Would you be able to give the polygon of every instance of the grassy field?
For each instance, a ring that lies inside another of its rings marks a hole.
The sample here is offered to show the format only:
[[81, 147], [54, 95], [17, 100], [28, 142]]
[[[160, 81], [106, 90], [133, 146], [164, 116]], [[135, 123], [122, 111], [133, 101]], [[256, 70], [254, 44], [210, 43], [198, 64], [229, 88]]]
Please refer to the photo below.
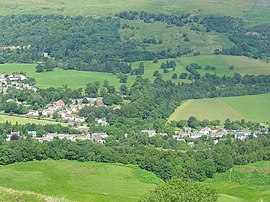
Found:
[[[161, 38], [163, 42], [162, 44], [148, 45], [145, 50], [154, 51], [166, 50], [170, 48], [174, 51], [175, 50], [181, 51], [186, 48], [194, 50], [194, 52], [200, 51], [200, 53], [205, 55], [213, 53], [215, 49], [229, 48], [233, 46], [233, 44], [230, 40], [226, 38], [225, 34], [217, 33], [213, 32], [209, 33], [203, 32], [199, 32], [191, 30], [191, 26], [187, 25], [183, 27], [169, 26], [166, 24], [160, 22], [150, 23], [145, 23], [142, 21], [137, 21], [121, 20], [121, 24], [126, 24], [130, 26], [133, 26], [140, 29], [121, 29], [120, 33], [123, 40], [134, 40], [142, 43], [144, 38], [155, 38], [158, 42]], [[189, 42], [185, 42], [184, 39], [183, 34], [186, 34], [190, 40]]]
[[[252, 74], [257, 75], [261, 74], [270, 75], [270, 64], [262, 61], [240, 56], [233, 56], [211, 55], [203, 55], [201, 56], [197, 56], [183, 57], [174, 59], [177, 64], [177, 67], [175, 71], [170, 70], [169, 73], [164, 74], [160, 68], [161, 63], [166, 61], [170, 61], [170, 59], [165, 60], [161, 60], [157, 63], [153, 63], [152, 61], [143, 61], [145, 68], [145, 74], [142, 76], [154, 81], [153, 72], [157, 70], [163, 75], [163, 79], [167, 80], [171, 79], [172, 76], [175, 72], [179, 76], [182, 72], [186, 72], [184, 65], [185, 66], [194, 63], [200, 64], [203, 68], [207, 65], [216, 66], [216, 71], [209, 70], [207, 71], [203, 69], [198, 71], [203, 75], [208, 72], [209, 73], [216, 74], [221, 76], [225, 75], [230, 76], [237, 72], [243, 75], [248, 74]], [[137, 68], [140, 62], [136, 62], [132, 64], [133, 68]], [[232, 65], [236, 66], [234, 70], [229, 70], [229, 67]], [[188, 81], [186, 80], [181, 80], [179, 79], [175, 81]]]
[[228, 118], [232, 120], [239, 120], [243, 119], [248, 120], [259, 122], [270, 122], [270, 94], [262, 94], [264, 95], [244, 96], [232, 97], [222, 98], [206, 99], [190, 100], [185, 102], [180, 105], [170, 117], [169, 120], [182, 120], [187, 119], [191, 116], [194, 116], [201, 120], [206, 119], [213, 120], [217, 119], [223, 121]]
[[22, 191], [18, 191], [1, 187], [0, 188], [0, 201], [3, 202], [15, 202], [20, 201], [25, 202], [23, 201], [32, 202], [42, 202], [53, 201], [51, 202], [58, 201], [63, 201], [60, 199], [49, 197], [48, 197], [38, 194], [32, 192]]
[[[0, 73], [25, 72], [27, 76], [32, 77], [36, 79], [37, 86], [41, 88], [56, 87], [60, 87], [66, 84], [71, 88], [81, 88], [79, 87], [85, 88], [87, 83], [92, 83], [98, 80], [101, 84], [107, 79], [112, 86], [119, 87], [121, 85], [117, 76], [109, 73], [97, 72], [70, 71], [62, 70], [57, 68], [51, 72], [39, 73], [35, 72], [36, 64], [2, 64], [0, 67]], [[129, 85], [135, 81], [134, 77], [130, 76], [127, 83]]]
[[0, 122], [5, 122], [7, 121], [12, 123], [13, 124], [17, 123], [22, 124], [31, 123], [44, 125], [49, 124], [60, 124], [64, 126], [65, 126], [69, 125], [67, 123], [57, 122], [50, 121], [44, 120], [40, 120], [27, 118], [14, 116], [11, 116], [0, 114]]
[[73, 201], [137, 201], [139, 197], [143, 195], [155, 187], [155, 186], [163, 181], [150, 172], [145, 171], [136, 166], [128, 165], [104, 163], [88, 162], [83, 163], [74, 161], [69, 161], [65, 160], [59, 161], [47, 160], [49, 161], [18, 163], [6, 166], [0, 166], [0, 183], [2, 187], [20, 191], [28, 191], [47, 196], [62, 198]]
[[[253, 25], [262, 23], [266, 21], [269, 22], [269, 17], [270, 13], [268, 8], [269, 2], [262, 0], [252, 0], [248, 1], [244, 0], [188, 0], [190, 1], [180, 0], [177, 1], [173, 0], [131, 0], [122, 1], [124, 0], [59, 0], [55, 1], [47, 0], [2, 0], [0, 3], [0, 15], [21, 14], [29, 13], [34, 14], [54, 14], [95, 16], [95, 17], [112, 15], [117, 12], [129, 10], [142, 10], [152, 12], [188, 13], [186, 12], [195, 13], [199, 13], [203, 15], [230, 15], [236, 17], [243, 17], [247, 23], [249, 23]], [[261, 5], [256, 5], [256, 3], [260, 3], [265, 2]]]
[[256, 163], [240, 166], [235, 167], [226, 173], [216, 174], [213, 179], [208, 179], [205, 183], [209, 184], [217, 189], [220, 194], [221, 192], [218, 202], [256, 202], [260, 201], [269, 202], [270, 200], [270, 161], [264, 161]]

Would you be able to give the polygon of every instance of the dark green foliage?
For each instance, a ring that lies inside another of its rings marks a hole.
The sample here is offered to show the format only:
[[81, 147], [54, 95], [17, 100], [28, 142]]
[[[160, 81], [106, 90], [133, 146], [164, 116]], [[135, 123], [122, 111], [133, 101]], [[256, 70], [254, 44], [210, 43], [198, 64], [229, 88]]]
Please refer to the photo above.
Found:
[[183, 27], [186, 24], [190, 22], [189, 19], [190, 14], [177, 15], [173, 15], [162, 13], [150, 13], [143, 11], [125, 11], [123, 12], [117, 13], [116, 16], [123, 19], [134, 20], [141, 20], [145, 22], [146, 23], [152, 23], [157, 21], [166, 23], [170, 25], [172, 25], [171, 24], [179, 27]]

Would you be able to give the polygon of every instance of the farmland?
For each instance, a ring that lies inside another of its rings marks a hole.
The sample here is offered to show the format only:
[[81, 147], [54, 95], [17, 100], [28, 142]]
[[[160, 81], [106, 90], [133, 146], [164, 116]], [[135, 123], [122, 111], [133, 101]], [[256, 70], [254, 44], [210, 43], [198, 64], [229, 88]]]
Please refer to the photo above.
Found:
[[270, 121], [270, 94], [265, 94], [263, 95], [243, 96], [222, 98], [206, 99], [190, 100], [185, 102], [180, 105], [170, 117], [169, 120], [180, 120], [187, 119], [191, 116], [194, 116], [201, 120], [206, 119], [212, 120], [217, 119], [223, 121], [228, 118], [232, 120], [238, 120], [242, 119], [254, 121], [259, 122], [265, 122]]
[[0, 182], [2, 187], [23, 191], [29, 191], [48, 196], [63, 198], [67, 200], [78, 201], [137, 201], [139, 197], [155, 187], [157, 184], [162, 183], [162, 180], [158, 178], [152, 173], [142, 170], [136, 166], [117, 164], [108, 164], [91, 162], [83, 163], [72, 161], [55, 161], [50, 160], [46, 161], [36, 162], [19, 163], [0, 167]]
[[68, 125], [65, 123], [49, 121], [43, 120], [33, 119], [22, 117], [15, 116], [11, 116], [0, 114], [0, 122], [5, 122], [7, 121], [13, 123], [11, 124], [19, 123], [17, 124], [22, 124], [31, 123], [44, 125], [49, 124], [60, 124], [64, 126]]
[[[4, 64], [0, 66], [0, 73], [24, 72], [25, 72], [27, 76], [35, 78], [38, 87], [42, 88], [57, 87], [62, 87], [64, 84], [71, 88], [78, 88], [85, 87], [87, 83], [92, 83], [98, 80], [102, 84], [104, 80], [108, 80], [110, 84], [116, 86], [114, 87], [118, 87], [121, 85], [117, 76], [109, 73], [97, 72], [91, 72], [71, 71], [67, 71], [60, 69], [56, 68], [55, 70], [51, 72], [41, 73], [37, 73], [35, 70], [36, 64]], [[132, 84], [135, 79], [130, 76], [128, 80], [128, 84]]]
[[259, 163], [250, 164], [242, 166], [237, 166], [226, 172], [227, 173], [216, 174], [213, 179], [206, 180], [206, 183], [216, 187], [216, 188], [220, 194], [219, 202], [231, 202], [238, 201], [243, 202], [247, 201], [251, 202], [263, 201], [270, 201], [270, 188], [269, 184], [270, 176], [270, 162], [266, 161], [258, 162]]

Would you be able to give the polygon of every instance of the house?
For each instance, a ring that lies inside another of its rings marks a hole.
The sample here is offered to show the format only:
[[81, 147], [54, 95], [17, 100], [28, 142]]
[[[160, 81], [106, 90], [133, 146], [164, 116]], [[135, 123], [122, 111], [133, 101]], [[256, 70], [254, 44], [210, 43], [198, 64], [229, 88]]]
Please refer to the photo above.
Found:
[[235, 139], [244, 140], [249, 136], [251, 135], [251, 133], [247, 131], [239, 131], [235, 132]]
[[112, 109], [114, 110], [118, 110], [122, 108], [121, 105], [117, 105]]
[[194, 139], [202, 137], [204, 134], [199, 132], [200, 133], [195, 132], [190, 134], [190, 138], [193, 138]]
[[195, 143], [193, 142], [188, 142], [187, 145], [191, 147], [195, 147]]
[[141, 133], [145, 133], [146, 134], [150, 137], [152, 137], [156, 136], [156, 134], [155, 130], [142, 130]]
[[33, 136], [31, 137], [36, 137], [37, 136], [37, 132], [35, 131], [27, 131], [27, 134]]
[[77, 131], [84, 132], [82, 133], [87, 134], [89, 131], [89, 127], [85, 125], [84, 126], [80, 126], [73, 128], [76, 129]]
[[212, 131], [209, 127], [204, 127], [206, 128], [202, 128], [199, 133], [203, 134], [204, 135], [209, 135], [213, 132]]
[[107, 133], [93, 133], [91, 136], [93, 141], [101, 143], [105, 143], [105, 139], [108, 137]]
[[31, 116], [31, 117], [35, 116], [39, 116], [39, 112], [36, 110], [29, 110], [29, 111], [27, 115], [27, 116]]
[[63, 107], [65, 104], [65, 102], [63, 100], [59, 100], [55, 103], [56, 105], [57, 106]]
[[102, 119], [98, 119], [98, 121], [97, 121], [99, 125], [106, 126], [108, 125], [107, 119], [105, 118], [100, 118]]
[[168, 133], [159, 133], [159, 135], [165, 137], [163, 136], [168, 136]]
[[6, 141], [18, 140], [20, 137], [20, 132], [11, 132], [10, 135], [7, 135]]
[[191, 133], [192, 131], [191, 127], [183, 127], [183, 132], [186, 133]]
[[0, 74], [0, 82], [6, 82], [6, 79], [4, 74]]

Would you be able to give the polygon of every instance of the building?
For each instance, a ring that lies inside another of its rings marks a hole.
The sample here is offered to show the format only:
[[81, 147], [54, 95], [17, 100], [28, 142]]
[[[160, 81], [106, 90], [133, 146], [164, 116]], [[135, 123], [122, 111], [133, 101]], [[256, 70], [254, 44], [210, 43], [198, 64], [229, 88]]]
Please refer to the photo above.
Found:
[[93, 133], [91, 136], [93, 141], [100, 143], [105, 143], [105, 139], [108, 137], [107, 133]]
[[37, 136], [37, 132], [35, 131], [27, 131], [27, 134], [33, 136], [31, 137], [36, 137]]
[[150, 137], [152, 137], [156, 136], [156, 134], [155, 130], [143, 130], [140, 132], [146, 134]]

